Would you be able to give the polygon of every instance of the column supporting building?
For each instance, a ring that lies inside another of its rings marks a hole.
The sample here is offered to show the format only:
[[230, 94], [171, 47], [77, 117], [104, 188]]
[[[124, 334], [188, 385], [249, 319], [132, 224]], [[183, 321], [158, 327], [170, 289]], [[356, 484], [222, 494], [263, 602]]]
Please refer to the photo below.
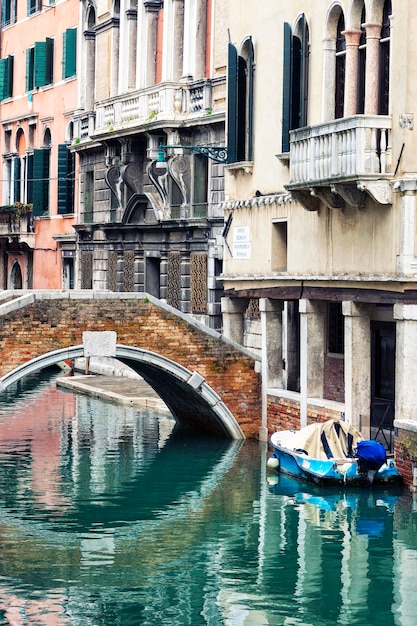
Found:
[[350, 301], [342, 302], [342, 311], [344, 316], [345, 370], [345, 420], [363, 433], [366, 438], [370, 438], [370, 400], [371, 378], [371, 337], [369, 308], [365, 305], [356, 304]]
[[283, 302], [260, 297], [259, 306], [261, 318], [262, 338], [262, 421], [259, 435], [260, 441], [266, 441], [268, 437], [267, 420], [267, 391], [269, 387], [282, 387], [283, 360], [282, 339], [282, 320]]
[[307, 399], [311, 397], [319, 398], [323, 398], [324, 378], [324, 340], [325, 318], [325, 303], [301, 299], [299, 302], [300, 324], [300, 428], [307, 426]]

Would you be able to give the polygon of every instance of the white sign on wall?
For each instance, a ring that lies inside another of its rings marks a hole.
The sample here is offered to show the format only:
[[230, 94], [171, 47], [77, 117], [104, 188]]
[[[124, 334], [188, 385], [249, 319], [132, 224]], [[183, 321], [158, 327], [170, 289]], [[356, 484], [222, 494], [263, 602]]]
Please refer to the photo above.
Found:
[[233, 258], [243, 260], [249, 260], [251, 256], [251, 250], [250, 233], [249, 226], [234, 226], [233, 229]]

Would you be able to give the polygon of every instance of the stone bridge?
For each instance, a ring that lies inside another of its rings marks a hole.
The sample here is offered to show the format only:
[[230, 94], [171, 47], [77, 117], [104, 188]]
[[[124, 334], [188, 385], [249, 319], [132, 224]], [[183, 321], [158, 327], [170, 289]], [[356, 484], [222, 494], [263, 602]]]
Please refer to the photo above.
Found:
[[[5, 291], [0, 294], [0, 392], [24, 376], [36, 372], [65, 360], [88, 356], [113, 356], [139, 373], [167, 405], [178, 422], [189, 427], [236, 439], [258, 437], [261, 426], [261, 391], [260, 364], [255, 355], [175, 309], [146, 294], [85, 291]], [[90, 342], [93, 337], [111, 338], [107, 341]]]

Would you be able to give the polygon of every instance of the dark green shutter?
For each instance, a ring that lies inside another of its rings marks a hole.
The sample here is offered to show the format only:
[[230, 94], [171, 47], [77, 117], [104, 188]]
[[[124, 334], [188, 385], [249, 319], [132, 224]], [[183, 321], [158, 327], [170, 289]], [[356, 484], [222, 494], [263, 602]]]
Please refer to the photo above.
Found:
[[31, 91], [34, 87], [34, 49], [29, 47], [26, 51], [26, 91]]
[[47, 84], [47, 45], [45, 40], [41, 42], [35, 42], [34, 49], [34, 88], [44, 86]]
[[8, 97], [7, 89], [8, 81], [8, 67], [7, 58], [5, 59], [0, 59], [0, 101]]
[[76, 52], [77, 32], [77, 28], [71, 28], [66, 30], [63, 37], [63, 71], [62, 78], [67, 78], [76, 75]]
[[21, 166], [20, 157], [15, 157], [13, 160], [13, 202], [20, 202], [20, 191], [21, 187], [20, 184], [21, 170]]
[[228, 45], [228, 71], [227, 94], [227, 135], [228, 157], [228, 162], [232, 163], [236, 162], [237, 154], [237, 143], [238, 111], [237, 107], [238, 81], [238, 56], [236, 47], [230, 43]]
[[292, 34], [291, 27], [288, 23], [284, 22], [283, 43], [283, 73], [282, 116], [282, 152], [284, 153], [289, 151], [289, 132], [291, 128], [292, 93]]
[[301, 28], [302, 32], [301, 36], [300, 83], [300, 127], [303, 127], [307, 125], [308, 102], [308, 81], [309, 59], [308, 27], [304, 12], [301, 17]]
[[46, 38], [46, 84], [50, 84], [53, 83], [53, 66], [54, 44], [54, 38]]
[[49, 210], [49, 171], [50, 149], [35, 149], [33, 155], [33, 215], [38, 216], [46, 214]]
[[75, 155], [70, 152], [66, 144], [60, 144], [58, 147], [58, 214], [64, 214], [73, 213], [74, 209], [74, 175]]
[[250, 162], [253, 158], [253, 113], [254, 91], [254, 51], [252, 37], [250, 37], [248, 43], [249, 47], [248, 56], [248, 102], [247, 121], [248, 127], [247, 131], [248, 135], [247, 142], [247, 158]]

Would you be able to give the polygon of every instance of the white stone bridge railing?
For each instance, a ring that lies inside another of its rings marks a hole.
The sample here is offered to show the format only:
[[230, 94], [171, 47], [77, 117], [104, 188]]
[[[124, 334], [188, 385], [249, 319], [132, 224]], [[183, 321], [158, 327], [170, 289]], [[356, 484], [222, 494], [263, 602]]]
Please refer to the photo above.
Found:
[[352, 117], [340, 119], [291, 131], [290, 136], [290, 186], [302, 186], [305, 182], [307, 186], [328, 182], [332, 179], [353, 179], [366, 177], [387, 178], [391, 170], [391, 116], [382, 116], [357, 115]]

